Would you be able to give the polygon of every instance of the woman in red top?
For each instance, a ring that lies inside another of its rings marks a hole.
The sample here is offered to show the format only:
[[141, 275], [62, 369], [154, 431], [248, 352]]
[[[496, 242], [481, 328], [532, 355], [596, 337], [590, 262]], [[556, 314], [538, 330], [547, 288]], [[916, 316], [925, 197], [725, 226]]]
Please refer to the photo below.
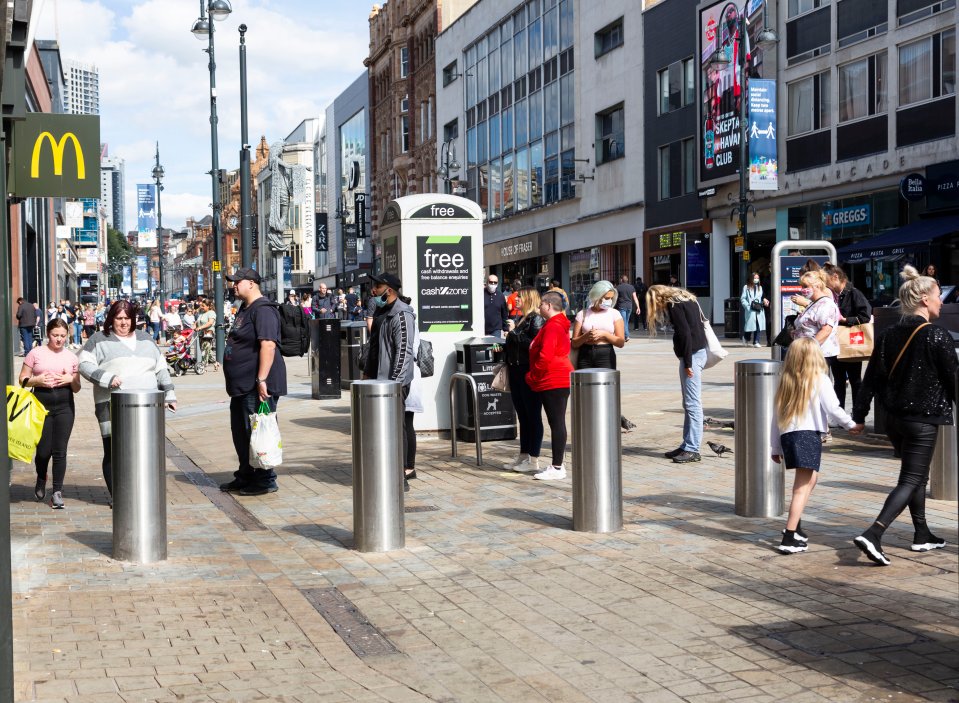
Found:
[[551, 433], [552, 465], [534, 475], [534, 479], [545, 480], [566, 479], [566, 471], [563, 464], [567, 434], [565, 419], [570, 390], [570, 374], [574, 370], [569, 360], [570, 346], [570, 323], [564, 312], [564, 300], [560, 294], [551, 291], [543, 294], [539, 312], [547, 320], [533, 341], [529, 349], [530, 369], [526, 377], [527, 384], [534, 392], [544, 408]]

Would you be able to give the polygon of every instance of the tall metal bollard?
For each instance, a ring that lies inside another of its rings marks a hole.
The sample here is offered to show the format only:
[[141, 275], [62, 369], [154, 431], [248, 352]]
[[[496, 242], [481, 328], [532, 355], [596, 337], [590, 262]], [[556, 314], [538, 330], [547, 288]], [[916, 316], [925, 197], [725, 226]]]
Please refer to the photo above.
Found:
[[164, 392], [160, 391], [127, 391], [117, 390], [111, 396], [113, 511], [113, 558], [118, 560], [146, 563], [167, 560]]
[[405, 548], [404, 500], [402, 466], [403, 417], [404, 403], [401, 384], [395, 381], [357, 380], [350, 385], [351, 397], [354, 530], [354, 549], [363, 552], [382, 552]]
[[734, 367], [735, 467], [735, 495], [734, 508], [737, 515], [748, 517], [778, 517], [785, 511], [785, 493], [784, 466], [771, 461], [771, 425], [774, 414], [774, 398], [781, 371], [781, 362], [772, 360], [747, 360], [736, 362]]
[[[938, 438], [931, 465], [930, 478], [930, 497], [937, 500], [952, 501], [959, 501], [959, 442], [957, 442], [957, 426], [959, 426], [959, 407], [954, 401], [953, 406], [953, 425], [940, 425]], [[955, 386], [955, 398], [959, 399], [959, 375], [957, 375]]]
[[572, 372], [571, 378], [573, 530], [608, 534], [622, 529], [622, 478], [621, 465], [622, 451], [620, 426], [621, 408], [619, 371], [606, 369], [589, 369]]

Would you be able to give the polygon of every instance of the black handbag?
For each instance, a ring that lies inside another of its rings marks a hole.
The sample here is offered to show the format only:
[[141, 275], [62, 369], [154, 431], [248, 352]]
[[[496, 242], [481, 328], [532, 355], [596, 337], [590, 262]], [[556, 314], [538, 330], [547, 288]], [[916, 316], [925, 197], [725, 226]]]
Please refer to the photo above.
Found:
[[773, 344], [781, 346], [785, 348], [789, 346], [793, 340], [792, 333], [795, 328], [795, 321], [798, 316], [796, 315], [790, 315], [785, 318], [784, 327], [773, 341]]
[[757, 312], [763, 310], [763, 303], [759, 300], [752, 300], [750, 303], [750, 309]]

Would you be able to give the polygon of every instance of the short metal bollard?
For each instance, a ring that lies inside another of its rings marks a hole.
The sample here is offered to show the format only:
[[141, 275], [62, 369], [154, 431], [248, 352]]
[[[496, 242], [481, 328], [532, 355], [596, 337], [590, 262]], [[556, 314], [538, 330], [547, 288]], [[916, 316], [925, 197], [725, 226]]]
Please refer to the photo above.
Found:
[[737, 362], [734, 367], [735, 449], [735, 514], [747, 517], [777, 517], [783, 514], [785, 507], [785, 473], [783, 465], [771, 461], [771, 425], [775, 413], [774, 400], [781, 370], [781, 362], [772, 360], [746, 360]]
[[588, 369], [572, 372], [571, 377], [573, 526], [574, 531], [601, 533], [615, 532], [622, 529], [622, 480], [621, 463], [622, 453], [620, 423], [621, 414], [620, 375], [618, 371], [606, 369]]
[[143, 563], [167, 560], [167, 549], [164, 391], [126, 391], [118, 390], [111, 394], [111, 424], [113, 503], [113, 559]]
[[[957, 442], [957, 425], [959, 425], [959, 407], [954, 401], [953, 406], [953, 424], [940, 426], [936, 447], [932, 458], [930, 474], [930, 497], [936, 500], [951, 501], [956, 502], [959, 498], [959, 442]], [[957, 375], [954, 398], [959, 398], [959, 375]]]
[[358, 380], [351, 384], [352, 455], [353, 473], [354, 549], [363, 552], [382, 552], [405, 548], [404, 500], [402, 466], [402, 450], [404, 402], [401, 385], [398, 381]]
[[471, 374], [460, 372], [451, 374], [449, 389], [450, 397], [451, 439], [451, 458], [456, 458], [458, 454], [457, 448], [456, 423], [457, 414], [456, 395], [456, 384], [458, 380], [464, 382], [469, 386], [473, 401], [474, 417], [474, 429], [477, 466], [482, 466], [482, 446], [479, 393], [476, 381]]

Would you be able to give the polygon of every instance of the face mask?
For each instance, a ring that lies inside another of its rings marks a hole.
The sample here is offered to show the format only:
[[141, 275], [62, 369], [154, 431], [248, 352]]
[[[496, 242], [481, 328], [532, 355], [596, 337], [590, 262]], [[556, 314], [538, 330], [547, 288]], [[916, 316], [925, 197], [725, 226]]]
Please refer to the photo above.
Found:
[[487, 289], [491, 294], [496, 292], [497, 286], [499, 284], [487, 284]]
[[760, 279], [756, 278], [754, 278], [753, 281], [753, 285], [757, 285], [760, 283]]
[[613, 301], [610, 299], [602, 299], [600, 302], [602, 308], [606, 309], [610, 309], [613, 305]]
[[810, 298], [812, 294], [812, 290], [809, 288], [803, 288], [800, 292], [802, 296], [806, 298]]
[[384, 307], [387, 303], [388, 299], [388, 293], [384, 292], [381, 296], [375, 296], [373, 299], [376, 307], [380, 308]]

